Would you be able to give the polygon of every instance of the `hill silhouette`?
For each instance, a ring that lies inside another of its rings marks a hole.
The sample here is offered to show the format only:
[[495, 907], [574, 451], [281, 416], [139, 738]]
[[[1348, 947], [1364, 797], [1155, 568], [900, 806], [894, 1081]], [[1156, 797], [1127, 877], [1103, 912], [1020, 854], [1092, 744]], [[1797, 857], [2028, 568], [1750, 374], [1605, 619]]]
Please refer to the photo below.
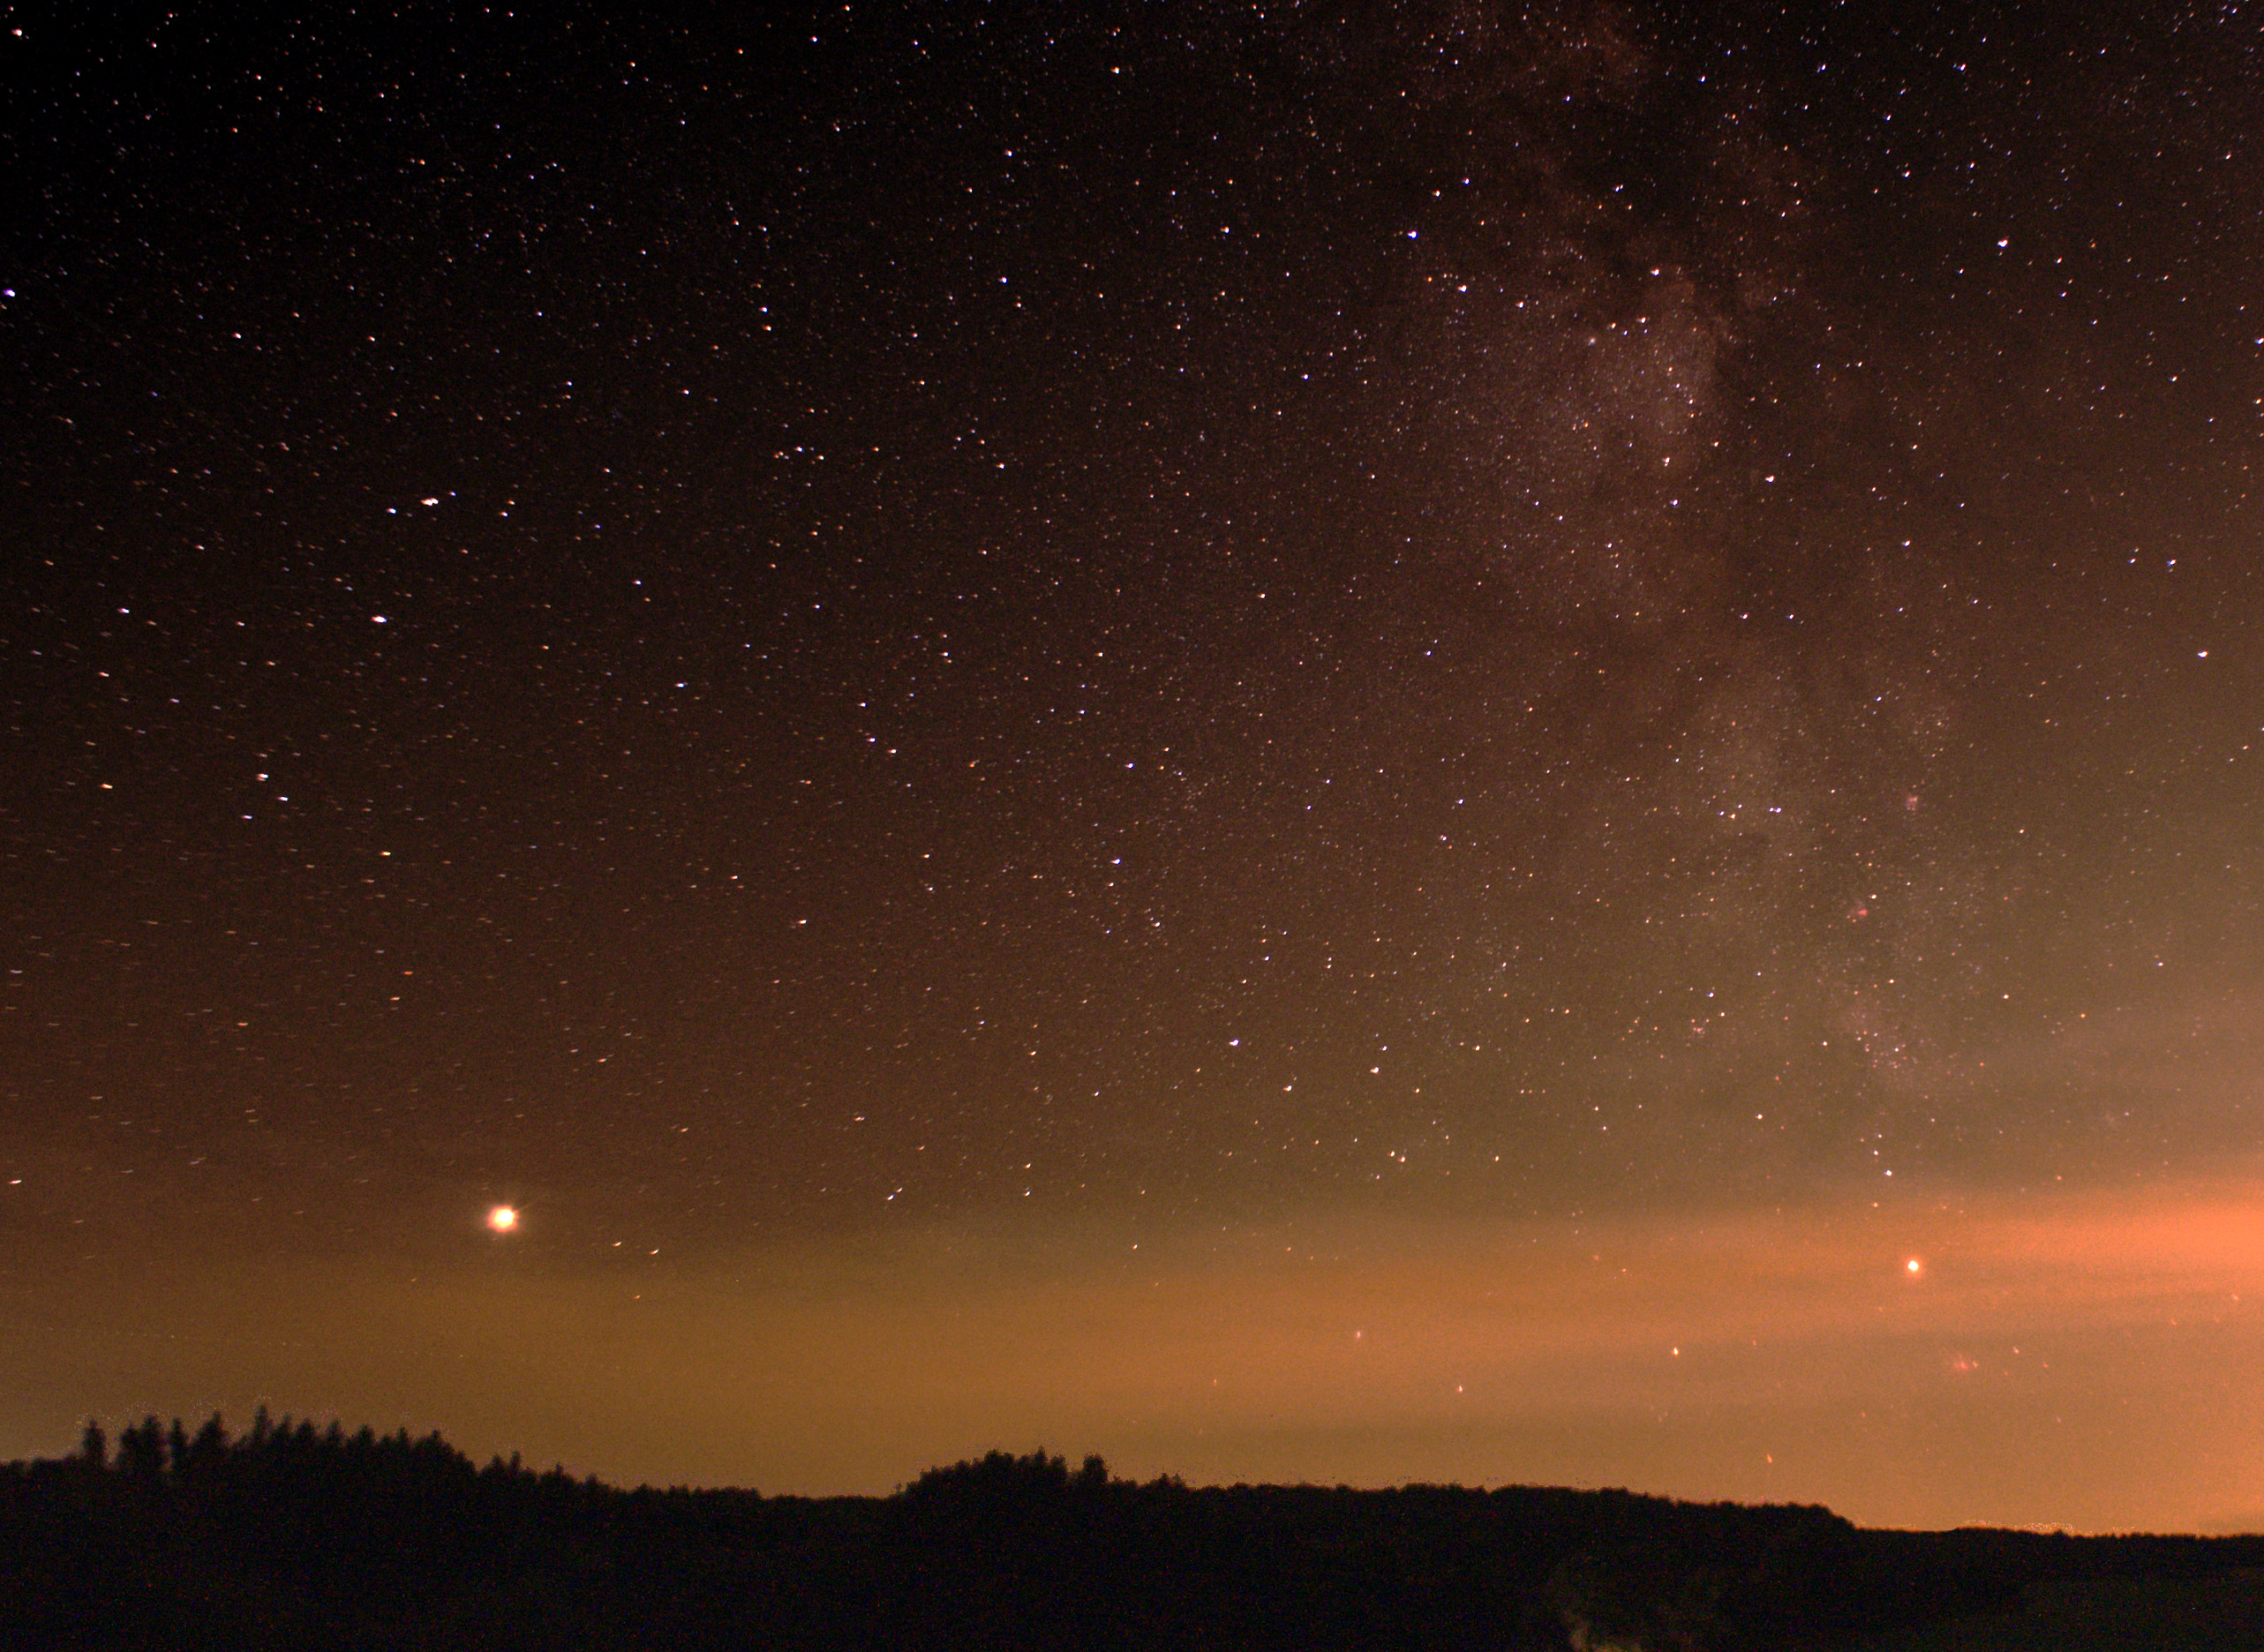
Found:
[[929, 1471], [891, 1498], [764, 1497], [752, 1491], [621, 1489], [497, 1459], [480, 1467], [441, 1439], [270, 1419], [262, 1412], [245, 1433], [147, 1419], [110, 1441], [93, 1424], [76, 1456], [0, 1467], [0, 1644], [11, 1648], [1531, 1648], [1927, 1652], [1943, 1648], [2264, 1647], [2264, 1537], [2076, 1537], [1989, 1530], [1922, 1533], [1862, 1530], [1821, 1506], [1688, 1504], [1616, 1491], [1414, 1485], [1385, 1491], [1112, 1479], [1101, 1459], [999, 1453]]

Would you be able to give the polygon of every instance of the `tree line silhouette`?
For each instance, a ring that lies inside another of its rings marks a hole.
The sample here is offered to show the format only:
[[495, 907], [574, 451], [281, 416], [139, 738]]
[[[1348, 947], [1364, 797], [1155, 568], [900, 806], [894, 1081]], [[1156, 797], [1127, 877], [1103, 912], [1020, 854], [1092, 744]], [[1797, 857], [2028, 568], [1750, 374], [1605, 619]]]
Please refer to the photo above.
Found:
[[440, 1438], [271, 1419], [262, 1411], [245, 1432], [146, 1419], [109, 1439], [91, 1423], [77, 1455], [0, 1467], [0, 1646], [32, 1648], [1634, 1648], [1661, 1652], [2118, 1646], [2264, 1645], [2264, 1538], [2086, 1537], [1974, 1530], [1930, 1534], [1862, 1530], [1820, 1506], [1696, 1505], [1613, 1491], [1414, 1485], [1395, 1490], [1134, 1483], [1111, 1477], [1102, 1459], [999, 1453], [929, 1471], [891, 1498], [763, 1497], [752, 1491], [621, 1489], [497, 1458], [480, 1467]]

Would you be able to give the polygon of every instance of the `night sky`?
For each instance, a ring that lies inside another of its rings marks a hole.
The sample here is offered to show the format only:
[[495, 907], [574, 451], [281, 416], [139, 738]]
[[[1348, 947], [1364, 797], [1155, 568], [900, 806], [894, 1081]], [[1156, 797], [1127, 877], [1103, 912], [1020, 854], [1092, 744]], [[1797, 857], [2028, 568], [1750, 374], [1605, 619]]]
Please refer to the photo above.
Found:
[[2264, 1520], [2264, 17], [2251, 5], [988, 5], [967, 1], [653, 23], [641, 8], [152, 12], [145, 27], [14, 6], [0, 35], [0, 1458], [67, 1451], [85, 1418], [281, 1411], [410, 1428], [615, 1479], [883, 1492], [938, 1461], [1043, 1444], [1146, 1478], [1619, 1484], [1681, 1496], [1822, 1501], [1865, 1521], [2224, 1528]]

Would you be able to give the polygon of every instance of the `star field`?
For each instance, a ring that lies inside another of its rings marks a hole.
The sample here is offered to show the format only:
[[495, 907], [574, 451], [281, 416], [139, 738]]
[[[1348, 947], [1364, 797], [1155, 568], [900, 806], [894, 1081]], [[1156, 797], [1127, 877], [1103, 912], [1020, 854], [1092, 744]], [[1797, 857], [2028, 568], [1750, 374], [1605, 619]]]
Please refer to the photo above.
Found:
[[[2022, 1222], [2171, 1235], [2140, 1293], [2251, 1265], [2148, 1212], [2237, 1207], [2256, 1169], [2264, 688], [2256, 479], [2264, 406], [2260, 22], [2246, 5], [2052, 8], [1533, 7], [844, 8], [673, 27], [577, 11], [114, 25], [18, 9], [8, 20], [4, 582], [0, 582], [2, 1294], [43, 1340], [14, 1356], [0, 1434], [25, 1453], [73, 1436], [86, 1405], [340, 1407], [548, 1436], [577, 1465], [834, 1490], [889, 1477], [845, 1422], [698, 1461], [555, 1387], [513, 1412], [485, 1370], [353, 1378], [254, 1311], [169, 1378], [145, 1344], [87, 1341], [79, 1290], [170, 1268], [199, 1301], [267, 1290], [316, 1321], [352, 1290], [505, 1295], [562, 1349], [636, 1303], [635, 1357], [688, 1370], [765, 1315], [839, 1351], [1021, 1280], [1099, 1350], [1192, 1268], [1188, 1327], [1330, 1323], [1381, 1267], [1453, 1324], [1389, 1380], [1453, 1389], [1486, 1362], [1480, 1234], [1569, 1270], [1598, 1230], [1722, 1308], [1757, 1254], [1816, 1269], [1779, 1320], [1840, 1349], [1860, 1335], [1821, 1308], [1854, 1269], [1904, 1315], [1952, 1288], [1955, 1234], [2012, 1273], [1989, 1310], [1925, 1327], [1901, 1405], [2036, 1341]], [[1230, 1423], [1149, 1390], [1073, 1415], [1112, 1457], [1234, 1476], [1616, 1479], [1702, 1496], [1804, 1496], [1895, 1519], [2218, 1520], [2264, 1504], [2264, 1457], [2178, 1502], [2134, 1501], [2135, 1468], [1974, 1491], [1952, 1442], [2027, 1427], [1933, 1411], [1922, 1475], [1891, 1444], [1701, 1461], [1697, 1401], [1628, 1400], [1659, 1435], [1501, 1414], [1431, 1435], [1319, 1374]], [[1079, 1391], [914, 1373], [873, 1390], [892, 1448], [941, 1459]], [[1571, 1271], [1539, 1285], [1568, 1360], [1643, 1318]], [[1709, 1405], [1789, 1405], [1766, 1366], [1721, 1378]], [[1799, 1378], [1801, 1438], [1838, 1438], [1832, 1384]], [[819, 1380], [764, 1403], [815, 1418]]]

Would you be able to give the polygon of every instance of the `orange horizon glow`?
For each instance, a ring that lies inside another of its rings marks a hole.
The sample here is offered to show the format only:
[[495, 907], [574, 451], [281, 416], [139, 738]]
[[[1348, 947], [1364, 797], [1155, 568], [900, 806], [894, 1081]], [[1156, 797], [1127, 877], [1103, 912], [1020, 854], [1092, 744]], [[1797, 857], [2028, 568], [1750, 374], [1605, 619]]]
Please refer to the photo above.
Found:
[[[2222, 1530], [2264, 1526], [2264, 1446], [2232, 1451], [2264, 1409], [2264, 1184], [2219, 1183], [2161, 1190], [1812, 1205], [1712, 1217], [1295, 1219], [1260, 1227], [1145, 1232], [1137, 1249], [1103, 1224], [1063, 1232], [940, 1223], [836, 1250], [809, 1243], [628, 1258], [608, 1246], [534, 1255], [508, 1274], [426, 1256], [410, 1273], [362, 1260], [259, 1265], [260, 1288], [222, 1299], [185, 1273], [112, 1324], [57, 1325], [86, 1378], [56, 1399], [59, 1450], [87, 1411], [298, 1409], [355, 1419], [399, 1415], [402, 1393], [419, 1396], [415, 1417], [476, 1454], [518, 1450], [621, 1483], [740, 1484], [771, 1492], [884, 1492], [929, 1467], [997, 1448], [1096, 1451], [1131, 1476], [1294, 1483], [1617, 1485], [1689, 1498], [1821, 1503], [1870, 1526], [2060, 1525], [2074, 1529]], [[19, 1403], [0, 1420], [18, 1438], [34, 1421]]]

